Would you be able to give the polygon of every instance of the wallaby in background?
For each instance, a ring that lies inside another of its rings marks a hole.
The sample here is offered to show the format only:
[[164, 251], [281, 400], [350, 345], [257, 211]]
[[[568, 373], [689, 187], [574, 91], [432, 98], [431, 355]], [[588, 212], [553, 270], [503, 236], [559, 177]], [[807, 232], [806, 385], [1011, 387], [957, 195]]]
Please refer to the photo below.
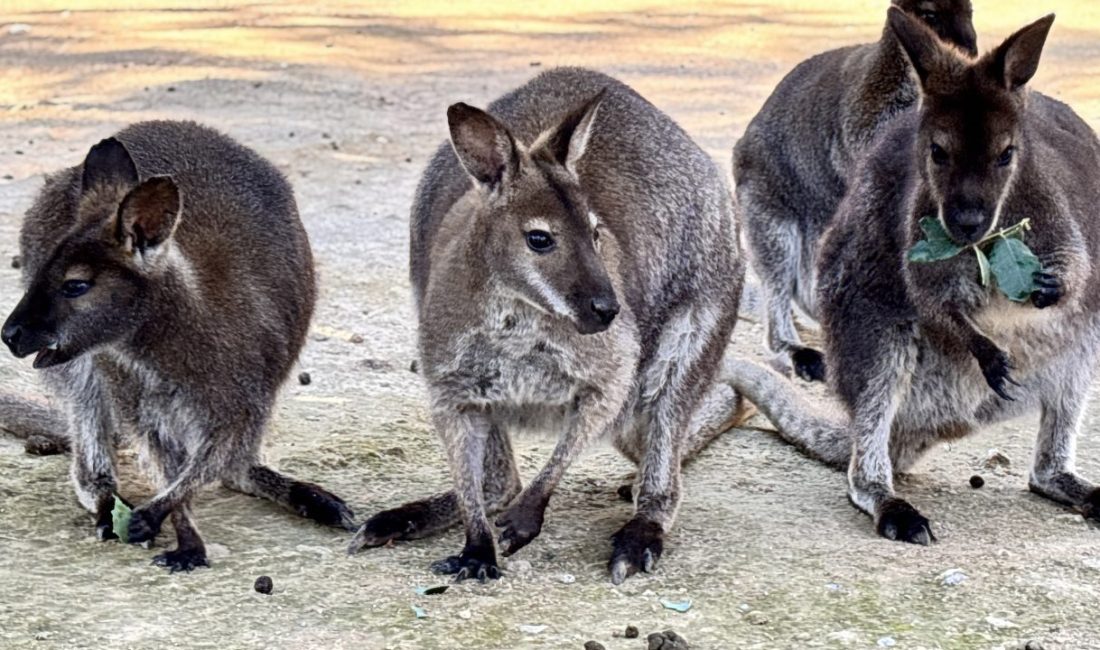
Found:
[[[680, 466], [739, 418], [741, 401], [728, 386], [714, 382], [736, 318], [743, 274], [730, 194], [713, 162], [673, 121], [623, 83], [591, 70], [564, 68], [548, 71], [491, 104], [487, 112], [459, 103], [448, 108], [451, 143], [440, 148], [421, 180], [412, 211], [410, 263], [418, 313], [421, 368], [429, 389], [431, 415], [452, 468], [455, 490], [374, 515], [359, 531], [349, 550], [426, 536], [463, 520], [467, 543], [460, 554], [435, 563], [435, 571], [484, 580], [500, 576], [488, 513], [496, 513], [504, 555], [512, 555], [539, 535], [548, 501], [566, 470], [590, 441], [608, 439], [637, 466], [634, 517], [614, 535], [609, 567], [613, 583], [655, 567], [680, 502]], [[560, 432], [558, 443], [541, 473], [523, 490], [510, 443], [512, 433], [525, 427]]]
[[[819, 299], [832, 387], [847, 408], [847, 417], [821, 417], [799, 399], [792, 385], [774, 373], [750, 363], [737, 363], [733, 383], [776, 424], [783, 437], [830, 464], [848, 467], [852, 503], [873, 516], [878, 532], [891, 539], [926, 544], [934, 539], [928, 520], [893, 491], [893, 473], [906, 470], [935, 443], [964, 436], [989, 424], [1036, 411], [1041, 415], [1029, 485], [1033, 492], [1079, 509], [1087, 518], [1100, 519], [1100, 490], [1075, 471], [1075, 441], [1100, 354], [1100, 226], [1100, 140], [1068, 106], [1025, 88], [1037, 68], [1053, 15], [1022, 29], [977, 61], [941, 44], [929, 29], [895, 9], [889, 22], [908, 53], [922, 85], [922, 107], [892, 124], [871, 150], [823, 243], [819, 267]], [[1028, 304], [1011, 303], [996, 287], [982, 287], [975, 257], [965, 250], [954, 258], [931, 263], [907, 263], [905, 254], [922, 236], [919, 220], [934, 215], [959, 246], [971, 245], [997, 229], [1032, 219], [1026, 242], [1043, 264]]]
[[36, 354], [34, 364], [67, 407], [73, 456], [72, 473], [79, 502], [95, 515], [97, 538], [112, 539], [112, 506], [118, 489], [114, 456], [117, 434], [130, 434], [143, 446], [148, 466], [159, 481], [159, 493], [132, 512], [128, 535], [131, 543], [152, 541], [169, 515], [177, 535], [178, 548], [156, 556], [154, 563], [176, 571], [207, 565], [204, 544], [191, 519], [191, 498], [198, 488], [216, 479], [239, 491], [267, 498], [327, 525], [352, 527], [352, 514], [342, 500], [315, 485], [295, 480], [261, 464], [258, 455], [277, 391], [296, 360], [307, 332], [316, 296], [311, 250], [288, 182], [271, 164], [226, 136], [193, 123], [160, 121], [135, 124], [93, 147], [82, 164], [51, 175], [25, 218], [21, 234], [25, 294], [2, 328], [2, 339], [18, 357]]
[[[734, 148], [733, 167], [740, 218], [745, 230], [750, 263], [761, 284], [767, 347], [775, 354], [773, 365], [785, 373], [792, 369], [805, 380], [822, 380], [826, 373], [821, 353], [802, 344], [792, 318], [792, 300], [810, 317], [817, 318], [814, 296], [814, 273], [819, 242], [846, 190], [847, 178], [859, 156], [886, 122], [915, 104], [919, 91], [897, 39], [887, 25], [879, 42], [829, 51], [802, 62], [780, 82]], [[970, 0], [892, 0], [892, 5], [920, 19], [946, 41], [973, 55], [977, 52]]]

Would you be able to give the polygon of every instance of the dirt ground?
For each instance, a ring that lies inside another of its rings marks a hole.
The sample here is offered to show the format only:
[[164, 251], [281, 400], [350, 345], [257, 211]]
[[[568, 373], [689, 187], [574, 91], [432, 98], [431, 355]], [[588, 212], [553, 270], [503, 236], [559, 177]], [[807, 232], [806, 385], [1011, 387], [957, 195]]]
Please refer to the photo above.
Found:
[[[347, 536], [294, 518], [268, 504], [211, 486], [195, 506], [214, 566], [182, 576], [149, 566], [152, 550], [93, 541], [91, 520], [72, 497], [65, 457], [27, 457], [20, 443], [0, 436], [0, 648], [580, 648], [592, 638], [612, 650], [644, 649], [646, 633], [674, 628], [698, 648], [1014, 648], [1031, 639], [1048, 648], [1100, 648], [1100, 532], [1077, 515], [1027, 493], [1026, 476], [1036, 419], [1015, 422], [932, 453], [899, 488], [933, 519], [940, 543], [925, 549], [882, 541], [845, 498], [845, 478], [776, 441], [761, 418], [722, 437], [686, 474], [682, 512], [658, 571], [613, 587], [605, 571], [610, 536], [630, 514], [614, 491], [631, 467], [608, 449], [595, 449], [576, 465], [552, 503], [542, 537], [505, 565], [506, 577], [493, 585], [461, 584], [438, 596], [420, 596], [415, 589], [442, 583], [427, 564], [461, 548], [461, 531], [346, 557]], [[152, 118], [194, 119], [216, 126], [271, 158], [292, 180], [317, 256], [323, 294], [301, 365], [314, 381], [285, 389], [267, 449], [274, 464], [342, 493], [361, 516], [447, 487], [446, 469], [424, 411], [422, 383], [409, 369], [415, 343], [406, 266], [408, 208], [421, 168], [445, 134], [444, 109], [451, 102], [485, 103], [551, 65], [581, 64], [618, 75], [672, 115], [728, 170], [730, 148], [774, 84], [796, 62], [818, 51], [878, 37], [887, 0], [660, 3], [642, 1], [525, 3], [407, 2], [281, 4], [231, 1], [2, 0], [0, 4], [0, 303], [5, 313], [19, 298], [18, 275], [6, 262], [16, 252], [18, 224], [46, 172], [79, 162], [89, 146], [130, 122]], [[976, 26], [986, 47], [1047, 10], [1060, 13], [1035, 86], [1072, 103], [1089, 122], [1100, 127], [1100, 13], [1094, 0], [1037, 3], [976, 0]], [[1078, 464], [1085, 475], [1100, 479], [1099, 411], [1091, 410], [1084, 424]], [[30, 364], [4, 355], [0, 370], [3, 387], [38, 391]], [[548, 440], [520, 439], [518, 449], [525, 475], [532, 475], [551, 448]], [[735, 353], [758, 355], [761, 328], [744, 321], [733, 336]], [[1008, 469], [986, 471], [981, 463], [993, 446], [1012, 459]], [[139, 497], [149, 492], [127, 462], [124, 492]], [[251, 587], [259, 574], [274, 578], [274, 594], [258, 595]], [[616, 637], [630, 623], [642, 630], [641, 640]], [[660, 603], [691, 600], [691, 610], [681, 614]], [[980, 491], [967, 486], [975, 472], [987, 479]]]

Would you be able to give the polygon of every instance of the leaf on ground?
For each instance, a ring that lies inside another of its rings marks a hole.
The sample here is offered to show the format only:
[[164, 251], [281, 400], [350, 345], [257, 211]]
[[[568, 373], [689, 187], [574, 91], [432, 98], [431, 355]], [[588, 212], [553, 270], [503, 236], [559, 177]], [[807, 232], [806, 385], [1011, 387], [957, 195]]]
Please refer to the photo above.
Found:
[[440, 595], [446, 592], [450, 586], [446, 585], [440, 585], [442, 586], [426, 587], [417, 587], [415, 591], [419, 595]]
[[1034, 281], [1034, 274], [1042, 268], [1039, 260], [1023, 241], [1013, 238], [1001, 238], [994, 243], [989, 258], [990, 267], [1000, 289], [1011, 301], [1024, 302], [1039, 288]]
[[428, 616], [427, 612], [423, 608], [416, 605], [411, 605], [411, 608], [414, 614], [417, 619], [422, 619]]
[[116, 494], [114, 497], [114, 505], [112, 511], [112, 527], [113, 531], [122, 542], [128, 542], [128, 534], [132, 510]]
[[984, 287], [988, 287], [990, 282], [990, 276], [991, 272], [990, 265], [987, 255], [980, 249], [974, 246], [973, 250], [976, 256], [978, 262], [981, 284]]
[[938, 219], [931, 217], [923, 217], [920, 222], [920, 226], [926, 238], [919, 241], [909, 250], [908, 261], [919, 263], [927, 263], [952, 258], [964, 249], [954, 242], [943, 228]]
[[689, 599], [681, 601], [660, 600], [661, 605], [667, 609], [673, 610], [681, 613], [685, 613], [691, 609], [693, 602]]

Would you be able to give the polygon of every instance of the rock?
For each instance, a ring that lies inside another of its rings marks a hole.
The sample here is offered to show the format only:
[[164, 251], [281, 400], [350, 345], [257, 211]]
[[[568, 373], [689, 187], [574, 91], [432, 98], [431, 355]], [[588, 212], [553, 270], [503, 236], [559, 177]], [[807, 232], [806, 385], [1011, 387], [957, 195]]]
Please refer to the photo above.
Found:
[[409, 367], [409, 371], [417, 375], [419, 371], [419, 364], [418, 360], [413, 359], [411, 362]]
[[547, 629], [547, 625], [520, 625], [518, 629], [522, 632], [526, 634], [530, 634], [535, 635], [541, 633]]
[[743, 618], [747, 622], [753, 625], [766, 625], [769, 621], [768, 617], [762, 612], [758, 610], [754, 610], [746, 613]]
[[974, 489], [979, 489], [983, 487], [985, 483], [984, 479], [979, 475], [972, 475], [969, 480], [970, 486]]
[[301, 372], [298, 376], [298, 380], [300, 384], [304, 386], [306, 385], [310, 385], [312, 380], [309, 372]]
[[43, 456], [63, 454], [66, 450], [59, 441], [40, 435], [31, 435], [26, 440], [24, 444], [24, 452], [30, 455]]
[[945, 586], [956, 586], [962, 583], [968, 579], [968, 577], [961, 569], [953, 568], [941, 573], [937, 578], [938, 581]]
[[667, 630], [660, 633], [653, 633], [647, 636], [648, 650], [691, 650], [686, 640], [672, 630]]
[[572, 584], [576, 582], [575, 576], [568, 574], [564, 574], [559, 577], [559, 581], [564, 584]]
[[268, 576], [260, 576], [255, 581], [254, 586], [254, 590], [259, 593], [267, 595], [272, 593], [273, 587], [273, 580]]
[[894, 647], [897, 645], [897, 641], [892, 637], [887, 636], [877, 639], [877, 646], [885, 648]]
[[1019, 646], [1021, 650], [1044, 650], [1043, 645], [1038, 641], [1030, 640], [1025, 643]]
[[1009, 457], [995, 448], [991, 448], [988, 452], [983, 464], [988, 469], [1008, 468], [1011, 464]]
[[604, 645], [594, 640], [590, 640], [584, 644], [584, 650], [606, 650]]
[[358, 334], [353, 334], [348, 339], [350, 343], [357, 344], [361, 344], [365, 341], [364, 337]]
[[627, 625], [624, 632], [623, 636], [630, 639], [639, 638], [639, 631], [637, 627], [633, 625]]

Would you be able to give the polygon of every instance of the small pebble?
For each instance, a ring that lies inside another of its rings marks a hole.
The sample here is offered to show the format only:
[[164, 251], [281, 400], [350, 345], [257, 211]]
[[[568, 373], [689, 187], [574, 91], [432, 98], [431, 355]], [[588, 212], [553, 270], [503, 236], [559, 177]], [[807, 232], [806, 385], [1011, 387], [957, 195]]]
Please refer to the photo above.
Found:
[[895, 647], [897, 644], [896, 640], [892, 637], [886, 636], [887, 637], [882, 637], [877, 640], [878, 647], [888, 648]]
[[984, 461], [984, 466], [989, 469], [1002, 468], [1007, 468], [1011, 465], [1011, 461], [1008, 456], [1007, 456], [995, 448], [988, 450], [986, 458]]
[[16, 269], [20, 269], [22, 265], [22, 261], [20, 256], [16, 255], [11, 258], [11, 268]]
[[364, 342], [364, 338], [358, 334], [353, 334], [349, 339], [350, 342], [354, 344], [360, 344]]
[[413, 359], [411, 362], [409, 367], [409, 371], [415, 374], [419, 373], [419, 364], [418, 360]]
[[1026, 642], [1023, 646], [1023, 650], [1044, 650], [1043, 645], [1039, 641], [1031, 640]]
[[639, 631], [637, 627], [633, 625], [629, 625], [625, 628], [624, 635], [625, 638], [633, 639], [639, 637]]
[[970, 477], [969, 482], [970, 486], [974, 489], [979, 489], [983, 487], [985, 483], [984, 479], [979, 475], [974, 475]]
[[564, 574], [559, 577], [559, 581], [564, 584], [572, 584], [576, 582], [575, 576], [568, 574]]
[[262, 594], [270, 594], [273, 589], [273, 580], [268, 576], [260, 576], [255, 580], [254, 587], [255, 591]]
[[744, 614], [744, 619], [749, 623], [753, 625], [766, 625], [769, 621], [766, 615], [758, 610], [754, 610]]
[[304, 386], [311, 384], [312, 379], [309, 372], [301, 372], [298, 376], [298, 380], [300, 384]]
[[593, 640], [589, 640], [584, 645], [584, 650], [606, 650], [605, 645]]

